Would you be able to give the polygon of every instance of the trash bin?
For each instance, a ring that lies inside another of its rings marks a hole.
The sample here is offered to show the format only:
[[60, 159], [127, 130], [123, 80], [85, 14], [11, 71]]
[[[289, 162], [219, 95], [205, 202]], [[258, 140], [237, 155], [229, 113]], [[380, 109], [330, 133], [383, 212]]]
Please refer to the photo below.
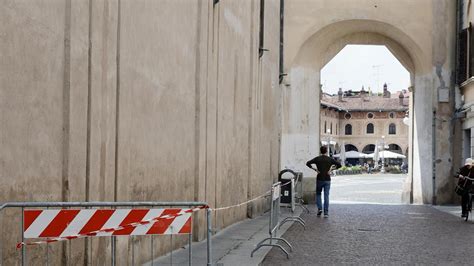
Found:
[[279, 172], [278, 181], [282, 183], [281, 189], [280, 206], [291, 207], [293, 211], [294, 209], [295, 204], [293, 192], [294, 194], [294, 183], [296, 176], [297, 178], [297, 173], [290, 169], [285, 169]]

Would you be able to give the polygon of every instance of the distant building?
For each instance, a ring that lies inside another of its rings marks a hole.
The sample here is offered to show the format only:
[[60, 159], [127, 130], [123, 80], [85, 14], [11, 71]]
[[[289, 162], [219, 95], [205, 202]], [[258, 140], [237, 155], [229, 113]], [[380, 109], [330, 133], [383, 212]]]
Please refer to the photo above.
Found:
[[404, 155], [408, 157], [408, 126], [402, 122], [405, 117], [409, 108], [409, 94], [406, 90], [394, 93], [390, 92], [385, 83], [383, 93], [375, 94], [370, 93], [363, 88], [359, 91], [343, 91], [339, 89], [338, 95], [333, 96], [324, 93], [321, 100], [321, 111], [320, 115], [321, 131], [321, 145], [326, 145], [330, 141], [331, 153], [339, 153], [342, 145], [344, 142], [346, 152], [353, 150], [368, 154], [374, 152], [376, 143], [384, 143], [388, 150]]

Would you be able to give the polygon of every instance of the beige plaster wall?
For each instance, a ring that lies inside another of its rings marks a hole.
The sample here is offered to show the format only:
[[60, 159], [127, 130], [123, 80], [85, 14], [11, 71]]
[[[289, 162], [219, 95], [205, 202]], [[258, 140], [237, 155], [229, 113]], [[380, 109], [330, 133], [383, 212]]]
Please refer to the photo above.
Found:
[[[206, 201], [213, 207], [223, 207], [239, 203], [260, 195], [269, 189], [278, 172], [281, 122], [280, 114], [281, 102], [278, 80], [279, 42], [279, 1], [265, 1], [265, 48], [270, 50], [258, 58], [258, 42], [260, 1], [222, 1], [214, 6], [212, 0], [189, 1], [185, 0], [103, 0], [99, 1], [77, 0], [18, 1], [4, 0], [0, 12], [0, 119], [2, 125], [0, 159], [0, 202], [13, 201]], [[80, 264], [84, 262], [99, 265], [109, 264], [110, 240], [106, 238], [50, 245], [53, 264]], [[19, 233], [19, 211], [7, 211], [1, 222], [2, 250], [7, 266], [17, 260], [15, 246]], [[150, 238], [118, 238], [117, 264], [131, 264], [131, 257], [145, 263], [150, 257]], [[249, 207], [232, 208], [212, 215], [216, 231], [265, 210], [268, 205], [262, 200]], [[155, 237], [155, 256], [170, 250], [169, 237]], [[44, 259], [44, 246], [29, 250], [29, 263]], [[187, 242], [187, 237], [174, 237], [174, 248]], [[204, 237], [204, 227], [195, 225], [196, 239]], [[203, 215], [198, 215], [199, 224], [204, 225]]]

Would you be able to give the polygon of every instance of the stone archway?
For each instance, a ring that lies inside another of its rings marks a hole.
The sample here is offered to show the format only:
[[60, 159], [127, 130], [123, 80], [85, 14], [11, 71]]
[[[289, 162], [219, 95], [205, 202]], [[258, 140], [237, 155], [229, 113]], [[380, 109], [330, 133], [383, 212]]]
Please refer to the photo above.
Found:
[[[450, 131], [445, 125], [433, 132], [431, 125], [434, 110], [439, 107], [432, 100], [437, 93], [433, 88], [445, 88], [451, 84], [450, 74], [453, 66], [452, 54], [447, 54], [448, 48], [453, 43], [433, 38], [432, 32], [439, 38], [444, 38], [455, 33], [448, 30], [443, 32], [433, 31], [437, 25], [431, 20], [434, 15], [439, 15], [446, 19], [444, 23], [455, 23], [454, 17], [437, 3], [430, 2], [431, 10], [427, 10], [426, 2], [418, 7], [424, 10], [421, 15], [427, 17], [426, 24], [420, 25], [420, 14], [417, 13], [416, 20], [409, 16], [417, 4], [405, 2], [396, 4], [385, 3], [394, 10], [388, 17], [382, 17], [370, 5], [366, 6], [361, 3], [348, 4], [342, 8], [335, 3], [321, 0], [319, 1], [305, 1], [290, 3], [287, 12], [290, 16], [288, 30], [290, 39], [285, 47], [285, 72], [289, 74], [285, 79], [283, 89], [283, 107], [282, 162], [303, 169], [303, 161], [317, 154], [319, 139], [319, 106], [313, 104], [320, 96], [320, 72], [322, 67], [347, 44], [370, 44], [385, 45], [410, 73], [412, 85], [411, 89], [413, 97], [410, 97], [410, 112], [412, 121], [409, 133], [409, 177], [407, 181], [414, 203], [430, 203], [441, 197], [448, 199], [450, 195], [441, 193], [441, 188], [436, 188], [438, 183], [446, 185], [447, 181], [443, 179], [437, 180], [433, 183], [433, 166], [427, 162], [433, 161], [432, 142], [434, 135], [439, 135], [437, 145], [447, 147], [451, 145], [448, 141], [439, 137], [447, 135], [442, 130]], [[452, 161], [445, 159], [439, 166], [439, 177], [448, 176]], [[292, 149], [298, 150], [298, 153], [286, 152]], [[296, 14], [293, 22], [291, 14]], [[410, 24], [411, 19], [416, 23]]]
[[351, 144], [345, 144], [345, 150], [346, 152], [351, 151], [357, 151], [357, 152], [359, 151], [355, 145]]
[[390, 151], [397, 152], [395, 153], [403, 154], [403, 150], [400, 145], [396, 144], [397, 143], [392, 143], [387, 146], [389, 147], [388, 150]]
[[369, 154], [374, 152], [375, 148], [375, 144], [369, 144], [365, 146], [364, 147], [362, 151], [362, 153]]

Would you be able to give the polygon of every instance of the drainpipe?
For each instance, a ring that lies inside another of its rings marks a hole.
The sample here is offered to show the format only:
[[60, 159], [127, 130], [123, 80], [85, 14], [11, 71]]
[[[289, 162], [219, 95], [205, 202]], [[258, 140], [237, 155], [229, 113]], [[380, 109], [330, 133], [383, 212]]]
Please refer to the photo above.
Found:
[[279, 61], [279, 84], [282, 84], [284, 76], [288, 75], [284, 72], [284, 65], [283, 67], [284, 62], [283, 55], [284, 55], [283, 51], [284, 47], [284, 0], [280, 0], [280, 45], [279, 50], [280, 54]]
[[[456, 102], [457, 101], [456, 96], [456, 92], [460, 91], [458, 83], [459, 78], [458, 73], [459, 64], [458, 59], [460, 53], [460, 49], [459, 34], [461, 30], [462, 24], [462, 18], [463, 0], [456, 0], [456, 11], [455, 46], [455, 51], [454, 62], [455, 60], [454, 69], [454, 89], [451, 93], [453, 101], [451, 105], [454, 111], [453, 117], [450, 122], [451, 133], [451, 137], [454, 143], [453, 134], [454, 136], [456, 128], [456, 124], [460, 122], [455, 122], [456, 114], [458, 106]], [[454, 158], [455, 150], [455, 145], [451, 145], [451, 153]], [[451, 173], [454, 173], [454, 169], [455, 163], [453, 159], [451, 166]], [[464, 132], [461, 128], [461, 134]], [[460, 142], [463, 144], [463, 141]], [[464, 145], [461, 146], [464, 147]], [[463, 159], [463, 154], [462, 157]], [[462, 150], [463, 153], [463, 149]]]
[[414, 128], [415, 124], [414, 122], [415, 112], [414, 108], [415, 98], [414, 82], [413, 80], [413, 85], [409, 88], [409, 92], [411, 89], [411, 112], [410, 116], [411, 140], [411, 146], [409, 158], [408, 164], [409, 163], [408, 173], [410, 176], [411, 183], [410, 188], [410, 203], [413, 204], [414, 202], [414, 186], [413, 169], [414, 155], [413, 157], [414, 151]]
[[436, 155], [436, 131], [435, 133], [436, 125], [436, 110], [433, 111], [432, 126], [432, 135], [433, 133], [432, 140], [432, 188], [432, 204], [436, 206], [436, 159], [435, 161]]

